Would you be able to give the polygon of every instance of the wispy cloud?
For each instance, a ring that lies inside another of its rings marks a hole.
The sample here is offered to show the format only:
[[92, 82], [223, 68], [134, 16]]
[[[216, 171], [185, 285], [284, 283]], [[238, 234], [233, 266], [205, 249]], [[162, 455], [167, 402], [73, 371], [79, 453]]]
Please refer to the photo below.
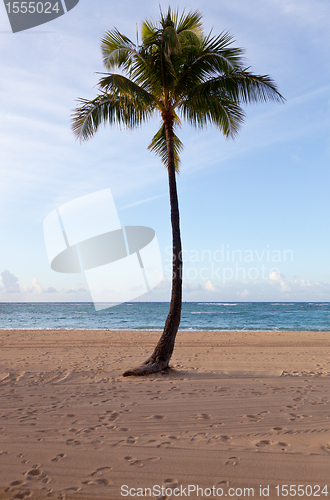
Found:
[[318, 0], [266, 0], [270, 3], [280, 8], [282, 13], [290, 18], [295, 23], [305, 27], [310, 27], [318, 30], [323, 28], [328, 31], [330, 14], [330, 6], [328, 1]]
[[162, 194], [146, 198], [129, 204], [122, 207], [118, 208], [118, 211], [120, 211], [140, 205], [154, 200], [165, 196], [165, 192], [164, 194]]

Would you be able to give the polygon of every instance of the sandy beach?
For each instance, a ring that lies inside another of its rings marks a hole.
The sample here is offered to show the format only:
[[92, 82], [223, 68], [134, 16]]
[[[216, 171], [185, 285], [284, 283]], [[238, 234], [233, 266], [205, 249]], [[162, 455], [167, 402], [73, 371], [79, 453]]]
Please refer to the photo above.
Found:
[[236, 498], [327, 498], [325, 487], [330, 495], [330, 332], [179, 332], [170, 373], [138, 378], [120, 376], [123, 372], [145, 360], [159, 338], [160, 332], [100, 331], [0, 331], [1, 358], [0, 363], [0, 499], [84, 499], [159, 498]]

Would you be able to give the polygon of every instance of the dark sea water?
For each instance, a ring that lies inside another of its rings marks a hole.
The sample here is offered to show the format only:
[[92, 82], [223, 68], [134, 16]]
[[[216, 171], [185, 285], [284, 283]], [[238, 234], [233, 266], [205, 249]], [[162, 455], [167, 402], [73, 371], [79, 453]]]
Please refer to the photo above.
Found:
[[[96, 312], [92, 303], [0, 303], [0, 329], [66, 329], [157, 330], [163, 328], [169, 306], [168, 303], [125, 303]], [[180, 330], [240, 330], [279, 331], [330, 331], [330, 302], [306, 303], [262, 303], [258, 302], [250, 303], [223, 303], [183, 302]]]

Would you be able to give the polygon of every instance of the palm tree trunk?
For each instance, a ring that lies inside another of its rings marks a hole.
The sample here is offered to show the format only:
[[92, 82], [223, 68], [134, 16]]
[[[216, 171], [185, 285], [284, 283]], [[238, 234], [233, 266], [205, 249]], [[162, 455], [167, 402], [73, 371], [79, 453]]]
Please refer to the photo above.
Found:
[[165, 123], [168, 157], [168, 170], [172, 234], [173, 257], [172, 270], [172, 289], [170, 306], [163, 332], [155, 348], [153, 353], [141, 367], [126, 371], [122, 376], [139, 375], [146, 375], [152, 373], [158, 372], [167, 368], [173, 352], [177, 332], [180, 324], [182, 301], [182, 253], [180, 229], [179, 210], [176, 181], [176, 176], [174, 156], [174, 146], [173, 117], [169, 117], [163, 116]]

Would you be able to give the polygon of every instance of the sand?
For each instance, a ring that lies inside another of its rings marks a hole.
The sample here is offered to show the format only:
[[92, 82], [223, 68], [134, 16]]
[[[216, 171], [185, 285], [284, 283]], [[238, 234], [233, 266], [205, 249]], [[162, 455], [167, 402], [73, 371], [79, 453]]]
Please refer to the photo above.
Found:
[[152, 498], [200, 498], [293, 498], [327, 498], [325, 485], [330, 496], [330, 333], [283, 332], [279, 333], [253, 332], [179, 332], [172, 362], [173, 371], [166, 375], [158, 374], [143, 378], [121, 377], [122, 372], [146, 360], [161, 332], [97, 331], [0, 331], [0, 499], [93, 499], [151, 498], [141, 494], [156, 493]]

